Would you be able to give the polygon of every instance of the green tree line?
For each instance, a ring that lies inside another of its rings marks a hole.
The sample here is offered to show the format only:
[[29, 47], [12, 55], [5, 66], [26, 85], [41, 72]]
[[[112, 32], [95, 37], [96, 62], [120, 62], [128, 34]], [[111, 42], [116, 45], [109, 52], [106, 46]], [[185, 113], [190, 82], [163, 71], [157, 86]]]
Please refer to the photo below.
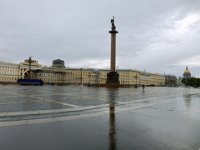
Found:
[[183, 77], [182, 82], [182, 83], [186, 85], [186, 86], [199, 87], [200, 87], [200, 78], [190, 77], [192, 78], [184, 79]]

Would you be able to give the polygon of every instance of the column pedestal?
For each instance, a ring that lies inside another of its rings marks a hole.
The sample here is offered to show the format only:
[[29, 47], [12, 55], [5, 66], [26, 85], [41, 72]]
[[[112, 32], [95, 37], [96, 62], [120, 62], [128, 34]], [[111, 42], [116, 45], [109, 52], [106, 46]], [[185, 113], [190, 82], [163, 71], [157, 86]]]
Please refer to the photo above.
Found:
[[119, 79], [119, 74], [116, 72], [111, 72], [107, 73], [107, 76], [106, 87], [114, 88], [118, 88], [120, 86]]

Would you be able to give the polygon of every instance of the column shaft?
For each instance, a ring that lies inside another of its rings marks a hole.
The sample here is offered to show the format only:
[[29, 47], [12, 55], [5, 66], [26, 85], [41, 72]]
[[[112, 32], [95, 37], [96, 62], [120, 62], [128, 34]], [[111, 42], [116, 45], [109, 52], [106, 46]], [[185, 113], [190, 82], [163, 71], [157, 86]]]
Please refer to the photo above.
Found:
[[116, 33], [111, 33], [111, 65], [109, 66], [111, 66], [110, 70], [111, 72], [115, 72], [116, 70]]

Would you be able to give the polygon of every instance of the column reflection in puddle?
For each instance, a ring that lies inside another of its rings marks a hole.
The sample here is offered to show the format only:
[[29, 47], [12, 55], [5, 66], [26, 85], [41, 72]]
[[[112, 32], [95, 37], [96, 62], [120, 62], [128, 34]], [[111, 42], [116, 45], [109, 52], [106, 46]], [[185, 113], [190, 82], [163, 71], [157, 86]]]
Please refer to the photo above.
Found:
[[188, 95], [184, 95], [184, 99], [185, 105], [186, 106], [187, 110], [190, 110], [191, 104], [191, 95], [189, 93]]
[[118, 95], [118, 89], [108, 89], [109, 101], [109, 136], [108, 134], [109, 138], [109, 150], [115, 150], [117, 149], [116, 136], [116, 123], [115, 125], [116, 121], [115, 110], [116, 98]]

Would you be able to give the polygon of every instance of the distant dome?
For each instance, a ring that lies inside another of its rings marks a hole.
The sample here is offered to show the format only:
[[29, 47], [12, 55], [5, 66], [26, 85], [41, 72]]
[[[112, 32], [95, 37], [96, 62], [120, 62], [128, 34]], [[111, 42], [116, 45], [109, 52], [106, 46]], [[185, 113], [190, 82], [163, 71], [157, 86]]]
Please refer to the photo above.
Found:
[[184, 74], [190, 74], [190, 72], [187, 66], [184, 72]]
[[64, 61], [60, 59], [55, 59], [57, 60], [53, 60], [52, 65], [52, 67], [65, 68], [65, 66]]
[[183, 74], [184, 79], [185, 78], [191, 78], [191, 74], [187, 66]]

